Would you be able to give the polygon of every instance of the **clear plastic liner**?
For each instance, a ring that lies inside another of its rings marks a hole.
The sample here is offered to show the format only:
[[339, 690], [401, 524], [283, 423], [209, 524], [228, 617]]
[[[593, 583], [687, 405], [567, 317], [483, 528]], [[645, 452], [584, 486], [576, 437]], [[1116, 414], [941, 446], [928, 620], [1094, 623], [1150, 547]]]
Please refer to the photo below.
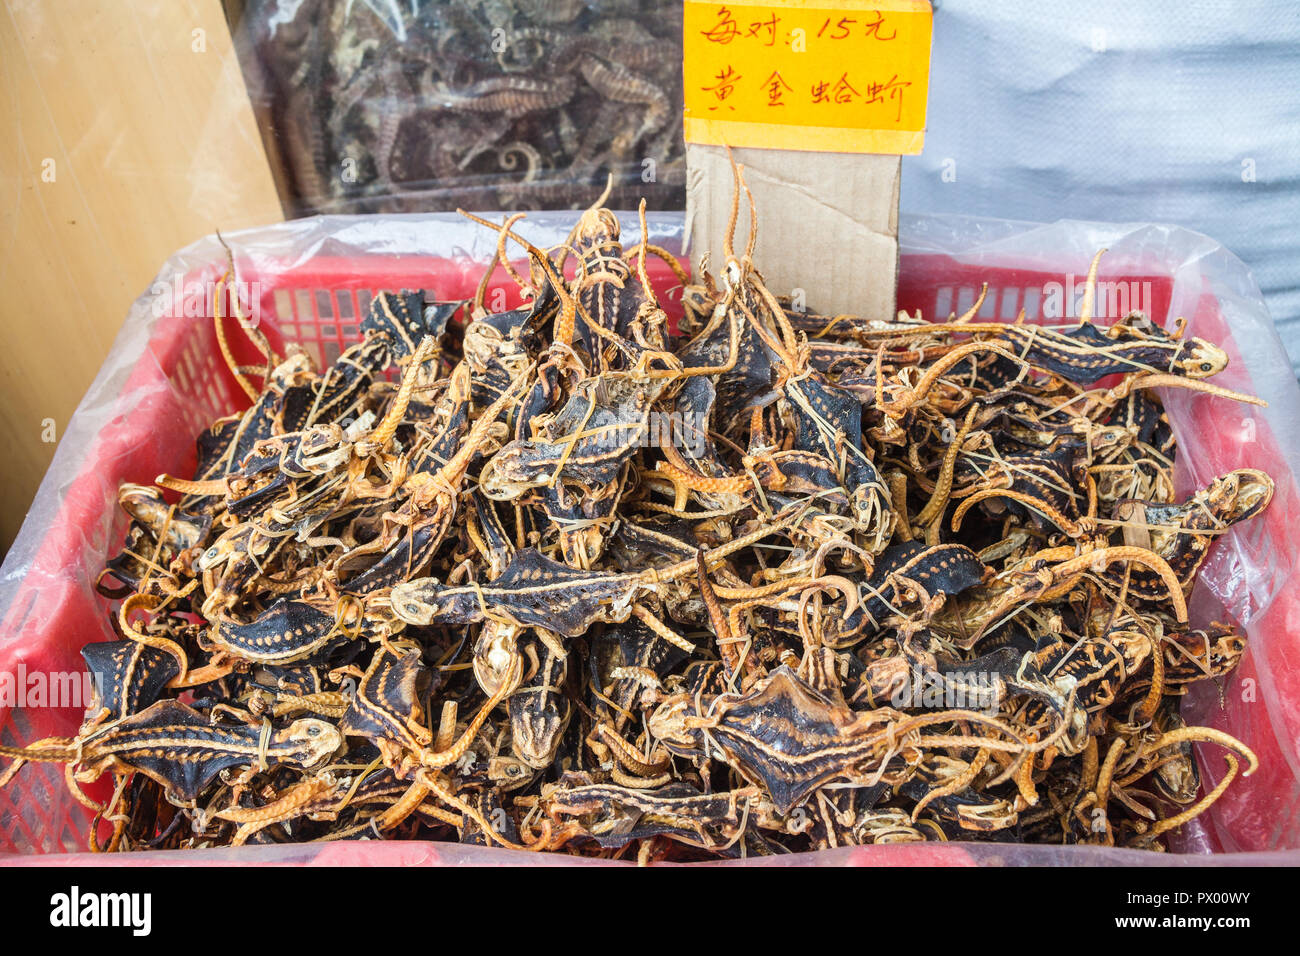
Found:
[[[1160, 323], [1186, 317], [1189, 331], [1225, 345], [1233, 363], [1214, 383], [1260, 396], [1270, 404], [1261, 410], [1209, 396], [1165, 389], [1163, 397], [1180, 445], [1176, 478], [1181, 494], [1239, 466], [1263, 469], [1278, 483], [1273, 503], [1263, 517], [1231, 530], [1216, 543], [1191, 601], [1193, 625], [1235, 619], [1250, 636], [1245, 661], [1223, 687], [1201, 686], [1183, 708], [1189, 722], [1207, 723], [1239, 736], [1260, 755], [1260, 771], [1238, 779], [1219, 803], [1179, 835], [1173, 848], [1191, 856], [1115, 850], [982, 844], [867, 847], [765, 862], [984, 865], [1035, 863], [1068, 865], [1159, 864], [1215, 856], [1220, 863], [1300, 862], [1300, 596], [1288, 585], [1296, 570], [1295, 528], [1300, 526], [1300, 501], [1295, 478], [1300, 461], [1300, 391], [1253, 279], [1240, 261], [1207, 237], [1169, 226], [1060, 222], [1050, 225], [932, 216], [901, 218], [901, 304], [920, 304], [928, 315], [968, 305], [950, 275], [979, 275], [994, 285], [993, 293], [1034, 284], [1042, 301], [1045, 277], [1082, 277], [1096, 248], [1107, 247], [1100, 278], [1147, 277], [1153, 282]], [[163, 266], [157, 282], [132, 308], [103, 367], [73, 417], [23, 527], [0, 570], [0, 671], [26, 665], [79, 670], [81, 645], [113, 636], [93, 583], [120, 530], [114, 495], [121, 480], [147, 481], [188, 454], [196, 430], [186, 419], [232, 409], [203, 376], [188, 380], [173, 345], [212, 323], [158, 314], [157, 298], [180, 277], [209, 273], [224, 262], [223, 248], [211, 236], [177, 253]], [[496, 234], [450, 214], [382, 217], [319, 217], [226, 235], [243, 269], [269, 282], [315, 263], [330, 260], [340, 283], [362, 266], [381, 279], [384, 263], [415, 257], [488, 262], [496, 245]], [[442, 844], [375, 842], [138, 854], [110, 863], [416, 863], [519, 862], [506, 851]], [[0, 797], [0, 851], [67, 853], [84, 848], [84, 811], [65, 793], [58, 769], [27, 767]], [[0, 706], [0, 741], [74, 731], [80, 711], [7, 711]], [[517, 228], [542, 247], [561, 242], [576, 219], [573, 212], [532, 214]], [[649, 216], [651, 240], [680, 250], [684, 225], [678, 213]], [[1208, 787], [1222, 775], [1222, 757], [1202, 747], [1202, 769]], [[635, 215], [622, 215], [626, 243], [640, 239]], [[996, 293], [981, 314], [1002, 318]]]
[[1183, 0], [1095, 0], [1083, 5], [1071, 0], [944, 0], [936, 2], [925, 154], [903, 159], [901, 189], [906, 207], [915, 212], [1005, 216], [1036, 221], [1064, 216], [1176, 223], [1210, 234], [1249, 263], [1296, 367], [1300, 370], [1300, 269], [1295, 226], [1300, 215], [1300, 99], [1295, 93], [1300, 72], [1300, 6], [1268, 0], [1234, 0], [1230, 3], [1188, 3]]

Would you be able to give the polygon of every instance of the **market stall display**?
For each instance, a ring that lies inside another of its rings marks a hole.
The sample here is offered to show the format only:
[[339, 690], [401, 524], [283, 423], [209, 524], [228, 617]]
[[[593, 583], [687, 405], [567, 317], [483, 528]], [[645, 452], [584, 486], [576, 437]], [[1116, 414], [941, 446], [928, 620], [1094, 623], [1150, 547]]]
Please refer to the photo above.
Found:
[[[1246, 652], [1245, 631], [1223, 616], [1193, 621], [1186, 602], [1197, 572], [1232, 525], [1266, 519], [1275, 479], [1239, 456], [1231, 468], [1161, 410], [1152, 388], [1218, 406], [1259, 401], [1232, 388], [1236, 347], [1130, 314], [1096, 327], [1096, 259], [1078, 320], [1058, 329], [984, 321], [985, 295], [942, 321], [816, 316], [775, 300], [734, 238], [717, 277], [685, 286], [680, 334], [672, 336], [648, 267], [674, 268], [657, 243], [624, 242], [617, 217], [593, 207], [550, 254], [528, 243], [529, 261], [509, 267], [529, 298], [519, 309], [491, 310], [491, 272], [477, 284], [463, 329], [423, 293], [378, 294], [348, 349], [326, 369], [275, 344], [250, 322], [216, 318], [208, 342], [251, 331], [261, 359], [229, 359], [226, 375], [254, 404], [204, 432], [193, 477], [159, 476], [158, 486], [186, 495], [173, 508], [156, 489], [127, 485], [119, 495], [132, 526], [100, 587], [120, 601], [113, 643], [91, 646], [110, 676], [79, 735], [4, 752], [20, 761], [63, 761], [87, 780], [108, 769], [132, 784], [110, 792], [113, 848], [375, 836], [413, 836], [649, 859], [749, 855], [899, 840], [1014, 839], [1152, 846], [1230, 793], [1238, 772], [1260, 766], [1250, 746], [1212, 727], [1184, 727], [1176, 703], [1188, 685], [1225, 680]], [[1223, 776], [1203, 790], [1189, 748], [1197, 740], [1227, 747]], [[498, 254], [522, 238], [516, 217], [484, 226]], [[1190, 444], [1195, 475], [1213, 462], [1214, 476], [1186, 491], [1186, 464]], [[378, 374], [396, 361], [401, 384]]]

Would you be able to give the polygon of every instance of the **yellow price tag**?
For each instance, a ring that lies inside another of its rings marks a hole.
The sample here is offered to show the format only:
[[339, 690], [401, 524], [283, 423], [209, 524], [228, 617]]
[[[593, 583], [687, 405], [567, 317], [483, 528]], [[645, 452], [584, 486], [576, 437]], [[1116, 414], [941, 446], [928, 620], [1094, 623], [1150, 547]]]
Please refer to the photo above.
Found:
[[932, 14], [929, 0], [788, 0], [779, 3], [750, 0], [686, 0], [684, 8], [684, 134], [688, 142], [743, 147], [863, 153], [918, 154], [923, 146], [928, 88]]

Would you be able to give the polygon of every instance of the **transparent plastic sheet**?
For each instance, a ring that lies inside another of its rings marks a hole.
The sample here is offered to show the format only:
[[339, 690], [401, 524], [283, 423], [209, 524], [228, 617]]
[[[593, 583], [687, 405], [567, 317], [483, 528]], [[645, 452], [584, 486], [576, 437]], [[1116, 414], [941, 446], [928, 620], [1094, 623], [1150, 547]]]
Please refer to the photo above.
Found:
[[[1300, 716], [1300, 603], [1285, 587], [1298, 564], [1293, 529], [1300, 526], [1300, 498], [1296, 486], [1300, 393], [1258, 292], [1244, 265], [1210, 239], [1175, 227], [1067, 222], [1045, 225], [933, 216], [902, 217], [902, 305], [923, 308], [927, 316], [967, 306], [975, 290], [943, 284], [959, 272], [1006, 285], [1084, 274], [1095, 248], [1109, 247], [1100, 276], [1164, 276], [1159, 321], [1186, 316], [1189, 331], [1225, 343], [1234, 361], [1216, 383], [1260, 395], [1270, 402], [1268, 409], [1251, 409], [1211, 397], [1166, 391], [1164, 398], [1181, 445], [1177, 477], [1181, 493], [1235, 467], [1259, 467], [1275, 477], [1278, 492], [1263, 519], [1235, 529], [1216, 544], [1192, 600], [1194, 624], [1232, 617], [1247, 629], [1250, 647], [1238, 673], [1222, 688], [1204, 687], [1184, 708], [1189, 721], [1208, 723], [1241, 737], [1261, 755], [1262, 768], [1250, 778], [1239, 778], [1221, 801], [1173, 843], [1179, 854], [987, 844], [866, 847], [783, 860], [826, 864], [1065, 865], [1161, 864], [1204, 860], [1207, 852], [1224, 864], [1300, 862], [1300, 767], [1296, 753]], [[23, 528], [0, 571], [0, 671], [19, 666], [80, 669], [79, 647], [111, 636], [105, 602], [93, 592], [93, 581], [122, 526], [113, 500], [119, 480], [144, 480], [176, 463], [176, 449], [193, 445], [190, 418], [212, 417], [232, 397], [182, 380], [174, 356], [160, 349], [159, 323], [180, 320], [156, 315], [156, 297], [176, 278], [218, 268], [224, 257], [216, 238], [207, 238], [172, 256], [159, 274], [159, 284], [135, 303], [105, 364], [73, 418]], [[245, 271], [288, 274], [322, 259], [351, 264], [397, 262], [411, 256], [486, 262], [495, 246], [495, 235], [454, 216], [320, 217], [227, 235]], [[530, 862], [567, 863], [456, 844], [378, 842], [138, 854], [112, 863], [149, 864], [257, 862], [289, 864]], [[58, 771], [32, 765], [0, 797], [0, 850], [67, 853], [84, 848], [84, 813], [67, 795]], [[25, 714], [0, 708], [0, 739], [7, 743], [73, 730], [82, 716], [77, 709]], [[573, 212], [532, 214], [519, 229], [539, 246], [558, 243], [575, 220]], [[657, 213], [648, 219], [652, 240], [673, 250], [681, 248], [682, 217]], [[1221, 758], [1200, 748], [1207, 786], [1222, 772]], [[626, 242], [639, 239], [635, 216], [622, 216]], [[72, 606], [87, 611], [72, 628], [62, 614]], [[997, 315], [1001, 298], [986, 300], [984, 317]]]
[[237, 53], [290, 214], [419, 212], [463, 208], [567, 209], [589, 205], [613, 175], [612, 207], [633, 207], [643, 197], [651, 210], [684, 208], [685, 158], [681, 117], [681, 4], [671, 0], [522, 0], [516, 3], [471, 4], [456, 0], [409, 4], [392, 0], [226, 0]]
[[1183, 0], [1094, 0], [1084, 6], [1070, 0], [936, 0], [925, 155], [903, 159], [902, 192], [907, 209], [920, 213], [991, 215], [1038, 221], [1064, 216], [1177, 223], [1213, 236], [1250, 264], [1296, 367], [1300, 369], [1300, 258], [1296, 254], [1295, 222], [1300, 218], [1300, 103], [1300, 6], [1267, 0], [1188, 4]]

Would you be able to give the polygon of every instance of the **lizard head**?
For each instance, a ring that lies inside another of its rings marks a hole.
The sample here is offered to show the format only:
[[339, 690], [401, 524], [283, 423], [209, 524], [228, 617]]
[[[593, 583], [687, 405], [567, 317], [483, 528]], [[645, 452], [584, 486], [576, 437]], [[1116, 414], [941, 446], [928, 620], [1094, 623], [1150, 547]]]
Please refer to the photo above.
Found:
[[1220, 347], [1201, 338], [1191, 338], [1183, 345], [1172, 363], [1172, 370], [1194, 380], [1208, 378], [1222, 371], [1229, 364], [1229, 358], [1226, 352]]
[[513, 755], [530, 768], [540, 770], [549, 767], [554, 761], [571, 716], [571, 707], [568, 701], [557, 707], [529, 707], [526, 699], [517, 704], [511, 700], [512, 746]]
[[340, 749], [343, 744], [342, 734], [334, 725], [326, 721], [314, 718], [303, 718], [295, 721], [278, 735], [281, 743], [296, 748], [292, 758], [294, 763], [306, 769], [310, 769], [322, 763]]
[[489, 759], [487, 770], [488, 779], [502, 791], [511, 791], [531, 783], [537, 772], [520, 758], [510, 755], [499, 755]]
[[195, 563], [200, 572], [208, 572], [227, 562], [238, 554], [247, 541], [248, 535], [248, 528], [244, 525], [240, 525], [227, 531], [202, 553]]
[[351, 447], [341, 427], [336, 423], [324, 423], [309, 426], [304, 430], [297, 454], [298, 463], [308, 472], [319, 475], [325, 474], [347, 461], [351, 451]]
[[443, 585], [435, 578], [430, 577], [401, 583], [393, 587], [390, 599], [393, 612], [402, 620], [410, 624], [421, 625], [432, 624], [448, 603], [448, 599], [442, 598]]
[[585, 211], [575, 228], [577, 247], [580, 252], [592, 249], [597, 249], [603, 245], [618, 241], [620, 237], [620, 225], [614, 213], [603, 207], [594, 207]]
[[683, 756], [696, 753], [700, 748], [700, 736], [696, 726], [699, 720], [692, 697], [687, 694], [679, 694], [663, 702], [649, 718], [647, 726], [651, 737], [661, 742], [672, 753]]
[[1207, 506], [1215, 516], [1231, 524], [1256, 516], [1270, 503], [1274, 490], [1274, 482], [1266, 473], [1252, 469], [1240, 469], [1217, 478], [1205, 492]]
[[518, 666], [520, 658], [518, 639], [521, 630], [518, 626], [490, 619], [484, 625], [476, 641], [472, 660], [475, 677], [483, 691], [490, 696], [499, 692], [506, 681], [512, 678], [517, 682], [522, 675], [522, 668]]
[[538, 442], [526, 440], [515, 440], [504, 446], [489, 460], [480, 472], [480, 487], [486, 497], [495, 500], [513, 500], [533, 488], [547, 484], [558, 464], [558, 458], [545, 452]]
[[888, 489], [883, 482], [869, 482], [859, 485], [850, 496], [855, 529], [880, 540], [888, 540], [894, 529], [896, 522], [896, 516], [889, 504]]

